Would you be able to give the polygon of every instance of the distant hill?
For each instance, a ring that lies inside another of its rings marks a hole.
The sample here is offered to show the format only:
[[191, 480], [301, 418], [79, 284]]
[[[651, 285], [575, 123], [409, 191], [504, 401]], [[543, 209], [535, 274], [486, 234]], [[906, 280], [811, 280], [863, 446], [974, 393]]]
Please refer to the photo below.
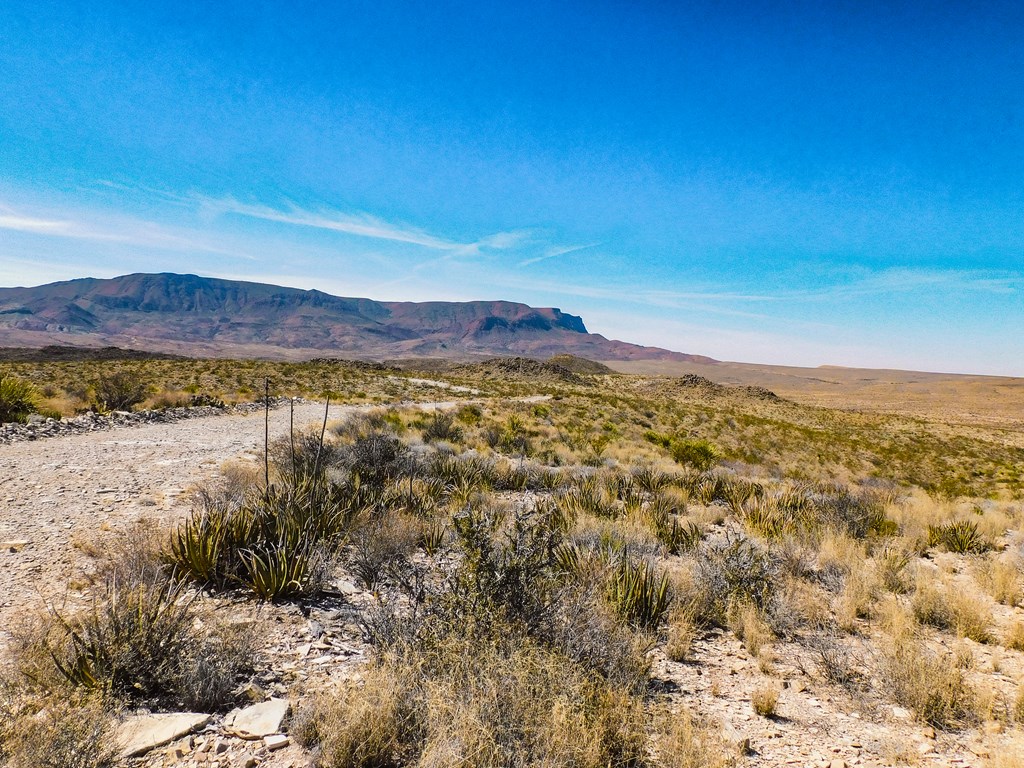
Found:
[[111, 279], [85, 278], [26, 288], [0, 288], [0, 346], [42, 347], [47, 345], [116, 346], [167, 353], [298, 358], [326, 354], [375, 359], [420, 356], [467, 360], [496, 355], [517, 355], [542, 358], [565, 354], [592, 359], [622, 361], [646, 360], [715, 363], [709, 358], [631, 344], [588, 332], [581, 318], [554, 308], [536, 308], [508, 301], [438, 302], [382, 302], [264, 284], [168, 273], [128, 275]]

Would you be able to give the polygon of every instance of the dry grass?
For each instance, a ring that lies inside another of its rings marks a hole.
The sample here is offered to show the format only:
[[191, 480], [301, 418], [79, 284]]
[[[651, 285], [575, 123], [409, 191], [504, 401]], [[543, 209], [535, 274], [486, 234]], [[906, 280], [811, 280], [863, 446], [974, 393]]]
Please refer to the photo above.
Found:
[[687, 709], [677, 713], [663, 712], [655, 713], [655, 740], [654, 747], [657, 765], [663, 768], [724, 768], [733, 764], [732, 755], [714, 727], [699, 723]]
[[366, 670], [362, 682], [348, 684], [337, 693], [319, 696], [300, 718], [297, 734], [306, 745], [318, 745], [325, 768], [396, 765], [431, 766], [577, 766], [587, 768], [644, 764], [647, 740], [641, 703], [589, 677], [566, 658], [528, 643], [512, 649], [490, 649], [457, 644], [436, 649], [430, 658], [413, 659], [385, 656], [379, 664]]
[[25, 688], [15, 688], [9, 682], [0, 684], [0, 762], [10, 768], [113, 768], [119, 761], [110, 740], [114, 720], [100, 696], [78, 692], [47, 695]]
[[779, 696], [779, 690], [773, 685], [768, 684], [757, 687], [751, 694], [751, 705], [754, 713], [762, 717], [771, 718], [776, 715]]
[[912, 710], [920, 720], [937, 728], [954, 728], [977, 719], [978, 700], [975, 690], [969, 683], [963, 667], [969, 663], [969, 656], [960, 652], [936, 652], [930, 649], [920, 634], [912, 614], [895, 600], [889, 600], [882, 606], [883, 616], [882, 623], [887, 635], [879, 662], [880, 674], [896, 702]]
[[694, 641], [698, 633], [693, 610], [682, 606], [677, 606], [669, 612], [667, 635], [665, 646], [665, 651], [668, 658], [673, 661], [680, 662], [686, 661], [690, 656]]
[[981, 595], [961, 585], [951, 587], [923, 571], [918, 577], [916, 589], [910, 601], [916, 618], [922, 623], [944, 630], [950, 630], [960, 637], [965, 637], [980, 643], [986, 643], [992, 641], [992, 614]]
[[1017, 558], [1000, 556], [991, 560], [986, 561], [979, 574], [980, 580], [992, 598], [1001, 604], [1013, 607], [1018, 605], [1024, 595], [1024, 583], [1022, 577], [1020, 564]]
[[745, 601], [738, 601], [729, 607], [728, 620], [729, 627], [743, 643], [746, 650], [753, 657], [758, 657], [762, 650], [775, 639], [774, 634], [766, 621], [762, 612], [752, 603]]

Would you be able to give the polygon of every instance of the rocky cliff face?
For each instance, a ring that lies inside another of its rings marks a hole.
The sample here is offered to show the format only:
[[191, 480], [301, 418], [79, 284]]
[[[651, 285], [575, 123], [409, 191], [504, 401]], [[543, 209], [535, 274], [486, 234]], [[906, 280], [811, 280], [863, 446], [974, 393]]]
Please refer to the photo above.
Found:
[[608, 360], [657, 359], [710, 360], [660, 349], [627, 344], [588, 333], [582, 319], [555, 308], [534, 308], [520, 303], [501, 301], [449, 302], [381, 302], [257, 283], [164, 273], [128, 275], [107, 280], [87, 278], [28, 288], [0, 288], [0, 346], [40, 346], [53, 343], [92, 345], [112, 344], [173, 352], [193, 351], [206, 354], [241, 354], [280, 357], [301, 350], [376, 358], [400, 355], [433, 355], [456, 358], [510, 353], [539, 356], [567, 353]]

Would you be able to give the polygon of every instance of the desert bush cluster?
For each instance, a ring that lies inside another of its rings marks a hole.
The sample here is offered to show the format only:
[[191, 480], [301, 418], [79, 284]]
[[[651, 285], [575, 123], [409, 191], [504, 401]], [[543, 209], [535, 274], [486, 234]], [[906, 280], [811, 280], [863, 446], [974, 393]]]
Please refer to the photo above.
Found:
[[[192, 513], [145, 546], [113, 556], [87, 611], [51, 611], [24, 631], [0, 692], [0, 749], [27, 766], [31, 747], [22, 735], [49, 721], [49, 738], [84, 744], [123, 706], [225, 710], [260, 664], [250, 635], [196, 616], [220, 599], [308, 605], [346, 577], [369, 595], [360, 612], [361, 630], [372, 651], [361, 673], [303, 693], [291, 730], [322, 766], [686, 766], [735, 764], [742, 756], [700, 706], [668, 708], [651, 675], [656, 663], [699, 664], [705, 644], [725, 635], [756, 662], [762, 682], [750, 691], [748, 713], [770, 719], [785, 715], [786, 699], [778, 655], [800, 658], [806, 675], [849, 696], [878, 695], [934, 729], [956, 731], [998, 716], [1011, 723], [1016, 700], [1010, 690], [985, 691], [979, 684], [970, 644], [1024, 649], [1024, 620], [1008, 621], [996, 606], [1012, 611], [1024, 598], [1018, 488], [1004, 470], [1018, 454], [966, 442], [956, 450], [979, 458], [966, 500], [952, 497], [940, 477], [948, 457], [923, 437], [914, 469], [899, 438], [864, 449], [865, 435], [879, 425], [861, 416], [800, 412], [784, 402], [670, 398], [640, 386], [552, 385], [545, 401], [519, 401], [520, 384], [483, 382], [463, 374], [450, 380], [502, 394], [431, 411], [405, 405], [363, 410], [340, 422], [279, 437], [266, 445], [266, 466], [234, 467], [194, 490]], [[346, 372], [352, 389], [331, 388], [360, 402], [407, 392], [401, 377], [354, 369]], [[213, 361], [195, 367], [204, 391], [229, 400], [224, 371]], [[276, 368], [294, 377], [283, 391], [316, 391], [303, 380], [326, 369]], [[58, 702], [78, 701], [84, 717], [60, 726]], [[110, 765], [111, 756], [85, 751], [82, 766]]]

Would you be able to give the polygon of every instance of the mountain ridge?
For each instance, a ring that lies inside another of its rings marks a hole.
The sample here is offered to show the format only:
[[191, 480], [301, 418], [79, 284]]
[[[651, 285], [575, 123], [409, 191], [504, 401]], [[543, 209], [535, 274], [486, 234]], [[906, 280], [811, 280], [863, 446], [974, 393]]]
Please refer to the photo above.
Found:
[[41, 347], [49, 344], [114, 345], [174, 353], [190, 350], [212, 354], [287, 358], [304, 354], [331, 353], [376, 359], [398, 355], [428, 355], [460, 359], [513, 354], [547, 357], [558, 353], [608, 360], [668, 360], [715, 363], [711, 358], [621, 342], [588, 331], [582, 318], [553, 307], [535, 307], [512, 301], [428, 302], [387, 302], [254, 282], [164, 272], [131, 274], [108, 279], [81, 278], [31, 287], [0, 288], [0, 345]]

